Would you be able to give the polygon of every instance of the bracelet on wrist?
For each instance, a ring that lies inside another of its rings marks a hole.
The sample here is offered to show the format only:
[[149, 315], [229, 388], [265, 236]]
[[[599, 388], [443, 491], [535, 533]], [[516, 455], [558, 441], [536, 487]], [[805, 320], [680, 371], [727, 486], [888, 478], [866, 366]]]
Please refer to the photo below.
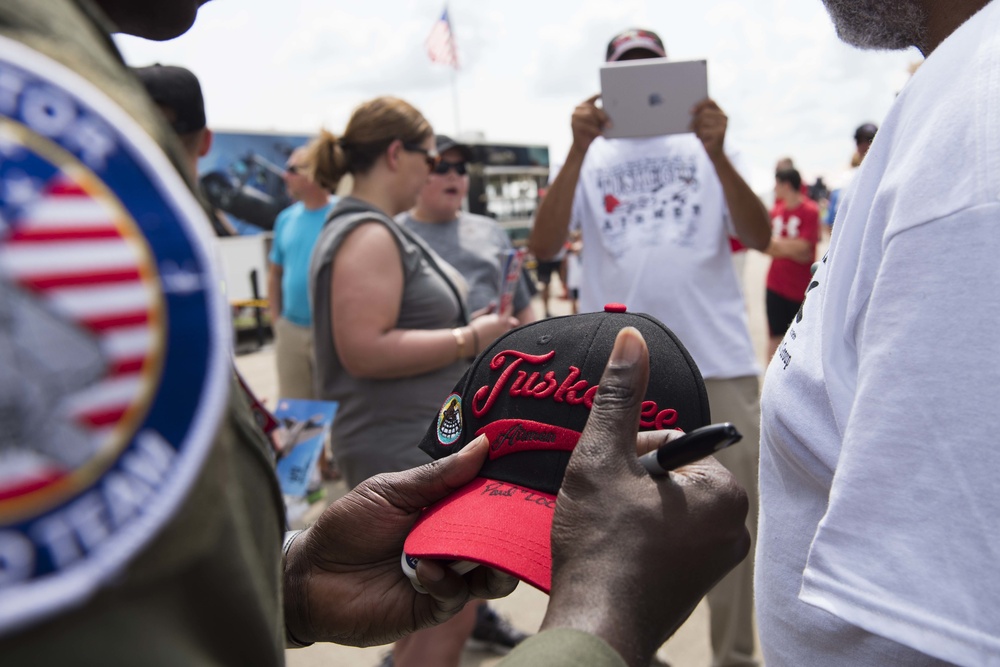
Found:
[[[282, 560], [285, 561], [291, 548], [292, 544], [300, 534], [304, 532], [303, 530], [294, 530], [285, 532], [282, 544]], [[285, 630], [285, 644], [286, 648], [302, 648], [310, 646], [313, 642], [302, 641], [295, 637], [291, 630], [286, 623]], [[285, 602], [289, 601], [288, 597], [292, 594], [286, 590], [285, 594], [286, 598]], [[282, 567], [286, 566], [285, 562]]]
[[464, 333], [461, 328], [453, 328], [451, 331], [456, 341], [457, 347], [457, 359], [462, 359], [467, 357], [466, 350], [466, 341]]
[[285, 532], [282, 545], [282, 558], [286, 557], [291, 547], [292, 543], [304, 530], [300, 529]]
[[473, 340], [473, 347], [469, 356], [469, 358], [474, 358], [478, 355], [480, 348], [480, 343], [478, 333], [472, 326], [469, 326], [469, 330], [471, 331]]

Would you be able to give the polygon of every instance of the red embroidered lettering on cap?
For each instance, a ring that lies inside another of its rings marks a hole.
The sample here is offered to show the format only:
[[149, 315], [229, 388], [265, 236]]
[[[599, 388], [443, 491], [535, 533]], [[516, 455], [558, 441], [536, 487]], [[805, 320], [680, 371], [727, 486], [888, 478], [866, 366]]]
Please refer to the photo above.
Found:
[[[430, 557], [479, 563], [506, 570], [546, 592], [552, 575], [549, 536], [553, 511], [565, 468], [599, 394], [599, 383], [618, 333], [625, 327], [635, 327], [643, 336], [650, 351], [650, 379], [641, 409], [640, 429], [677, 428], [688, 432], [709, 423], [710, 415], [704, 384], [696, 365], [675, 335], [656, 319], [644, 314], [628, 313], [623, 304], [608, 304], [603, 311], [543, 320], [508, 332], [483, 351], [445, 402], [419, 447], [436, 459], [456, 452], [480, 434], [488, 435], [490, 454], [474, 481], [426, 509], [406, 540], [405, 553], [417, 558]], [[440, 423], [456, 424], [442, 440]]]

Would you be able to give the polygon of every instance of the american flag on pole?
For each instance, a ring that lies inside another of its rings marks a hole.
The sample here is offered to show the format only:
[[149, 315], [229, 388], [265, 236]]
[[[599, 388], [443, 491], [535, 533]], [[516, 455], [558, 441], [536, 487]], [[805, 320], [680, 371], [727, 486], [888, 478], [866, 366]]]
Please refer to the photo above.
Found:
[[459, 68], [456, 45], [450, 22], [447, 5], [445, 7], [441, 16], [435, 23], [425, 43], [428, 54], [432, 62], [449, 65], [458, 70]]

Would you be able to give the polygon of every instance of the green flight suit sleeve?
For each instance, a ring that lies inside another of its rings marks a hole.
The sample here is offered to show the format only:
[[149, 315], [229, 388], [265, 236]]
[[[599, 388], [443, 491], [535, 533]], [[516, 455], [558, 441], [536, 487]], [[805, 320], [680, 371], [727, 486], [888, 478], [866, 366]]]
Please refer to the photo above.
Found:
[[619, 654], [600, 638], [581, 631], [564, 628], [558, 628], [542, 632], [524, 641], [499, 663], [499, 667], [628, 667]]
[[[4, 665], [181, 665], [194, 666], [237, 665], [270, 667], [283, 664], [285, 639], [282, 625], [280, 544], [284, 525], [284, 508], [266, 438], [255, 423], [248, 403], [233, 375], [229, 384], [228, 404], [206, 458], [183, 503], [147, 546], [134, 556], [114, 580], [90, 596], [12, 634], [0, 636], [0, 662]], [[106, 32], [107, 24], [90, 0], [3, 0], [0, 4], [0, 36], [19, 42], [81, 74], [131, 116], [162, 148], [183, 176], [179, 142], [125, 65]]]

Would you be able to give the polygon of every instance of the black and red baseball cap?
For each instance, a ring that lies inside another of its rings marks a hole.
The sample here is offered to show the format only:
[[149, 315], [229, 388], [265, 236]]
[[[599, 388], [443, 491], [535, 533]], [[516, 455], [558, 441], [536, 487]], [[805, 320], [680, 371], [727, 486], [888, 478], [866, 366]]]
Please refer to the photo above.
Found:
[[436, 459], [455, 453], [482, 433], [488, 435], [489, 455], [475, 480], [425, 510], [405, 541], [404, 550], [409, 557], [472, 561], [502, 570], [548, 593], [551, 581], [550, 533], [556, 498], [571, 454], [588, 419], [598, 386], [619, 331], [631, 325], [643, 335], [650, 353], [650, 377], [640, 417], [640, 430], [675, 429], [690, 431], [710, 423], [710, 410], [703, 379], [693, 359], [673, 332], [650, 315], [628, 313], [621, 304], [609, 304], [604, 311], [543, 320], [509, 331], [479, 355], [444, 403], [419, 447]]

